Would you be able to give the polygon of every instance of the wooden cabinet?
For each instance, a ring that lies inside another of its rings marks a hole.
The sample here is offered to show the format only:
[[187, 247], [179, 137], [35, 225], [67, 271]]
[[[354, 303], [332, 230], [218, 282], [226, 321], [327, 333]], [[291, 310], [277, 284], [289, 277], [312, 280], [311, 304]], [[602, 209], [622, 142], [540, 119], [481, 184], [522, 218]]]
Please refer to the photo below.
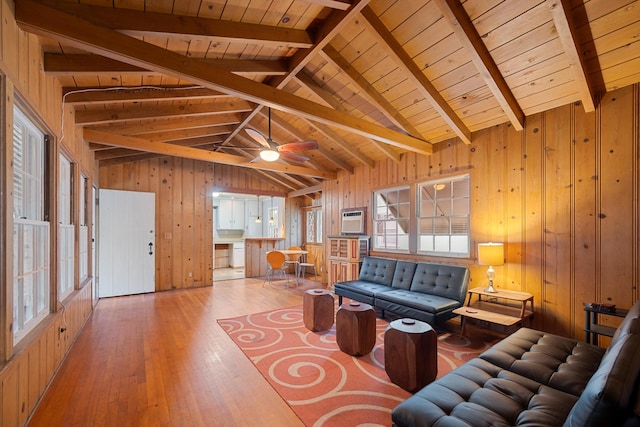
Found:
[[358, 279], [363, 258], [369, 254], [369, 240], [368, 236], [327, 236], [329, 247], [329, 256], [328, 260], [329, 266], [329, 271], [328, 284], [331, 288], [335, 282], [353, 280]]
[[240, 230], [244, 230], [245, 226], [245, 200], [226, 199], [222, 199], [217, 209], [217, 219], [216, 227], [217, 229]]

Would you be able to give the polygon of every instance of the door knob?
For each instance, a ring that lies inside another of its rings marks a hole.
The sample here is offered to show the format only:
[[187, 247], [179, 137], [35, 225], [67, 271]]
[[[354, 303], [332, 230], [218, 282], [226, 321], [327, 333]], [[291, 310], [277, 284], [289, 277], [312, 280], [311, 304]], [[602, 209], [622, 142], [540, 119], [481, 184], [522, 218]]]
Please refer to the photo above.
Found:
[[151, 242], [150, 241], [148, 245], [149, 247], [149, 255], [153, 255], [153, 243]]

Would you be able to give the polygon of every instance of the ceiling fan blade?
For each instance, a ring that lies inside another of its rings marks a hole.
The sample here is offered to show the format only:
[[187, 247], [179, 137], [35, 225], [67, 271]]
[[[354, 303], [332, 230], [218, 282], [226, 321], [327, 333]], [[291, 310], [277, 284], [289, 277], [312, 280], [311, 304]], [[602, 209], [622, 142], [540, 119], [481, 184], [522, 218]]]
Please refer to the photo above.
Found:
[[246, 128], [245, 130], [248, 135], [257, 142], [266, 147], [267, 148], [271, 148], [271, 147], [268, 141], [261, 133], [256, 130], [252, 128]]
[[295, 153], [287, 151], [280, 151], [281, 157], [286, 160], [289, 161], [296, 163], [303, 163], [309, 160], [309, 158], [300, 154]]
[[315, 140], [308, 140], [306, 141], [302, 141], [284, 144], [279, 146], [278, 149], [280, 152], [303, 151], [315, 150], [319, 148], [318, 142]]

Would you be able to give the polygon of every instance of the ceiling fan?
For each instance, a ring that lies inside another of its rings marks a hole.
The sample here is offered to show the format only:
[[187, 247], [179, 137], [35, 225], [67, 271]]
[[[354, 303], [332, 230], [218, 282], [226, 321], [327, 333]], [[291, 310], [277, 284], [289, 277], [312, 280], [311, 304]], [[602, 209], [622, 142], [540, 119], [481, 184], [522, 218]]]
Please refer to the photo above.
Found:
[[268, 112], [268, 137], [266, 138], [258, 131], [252, 128], [246, 128], [245, 130], [249, 136], [264, 147], [260, 149], [260, 156], [263, 160], [272, 162], [278, 160], [281, 156], [286, 160], [298, 163], [302, 163], [310, 159], [309, 158], [296, 152], [300, 151], [317, 150], [319, 146], [316, 140], [307, 140], [284, 144], [280, 145], [271, 138], [271, 110], [269, 107]]

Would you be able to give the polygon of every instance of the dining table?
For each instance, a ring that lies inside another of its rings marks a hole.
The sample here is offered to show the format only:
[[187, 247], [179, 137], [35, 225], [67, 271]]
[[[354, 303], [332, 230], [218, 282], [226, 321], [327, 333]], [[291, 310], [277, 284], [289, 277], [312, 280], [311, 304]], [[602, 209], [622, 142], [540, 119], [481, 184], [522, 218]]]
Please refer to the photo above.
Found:
[[[276, 251], [280, 252], [287, 256], [292, 255], [307, 255], [309, 251], [300, 249], [301, 250], [295, 249], [276, 249]], [[299, 263], [295, 263], [295, 267], [296, 285], [300, 284], [299, 283], [300, 272]]]

